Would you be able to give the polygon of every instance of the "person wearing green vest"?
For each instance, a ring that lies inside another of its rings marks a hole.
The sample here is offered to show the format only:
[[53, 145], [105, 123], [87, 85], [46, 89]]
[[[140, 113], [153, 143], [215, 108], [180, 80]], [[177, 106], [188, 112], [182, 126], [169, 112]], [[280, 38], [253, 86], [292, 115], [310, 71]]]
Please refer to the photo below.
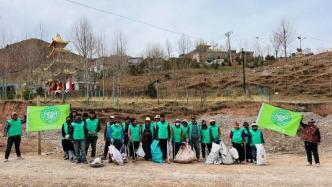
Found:
[[155, 135], [157, 135], [156, 131], [156, 127], [158, 123], [160, 120], [160, 115], [156, 115], [154, 118], [154, 120], [151, 124], [151, 128], [153, 129], [153, 140], [155, 140], [159, 138]]
[[173, 124], [171, 128], [172, 128], [171, 134], [172, 138], [172, 142], [174, 150], [173, 153], [173, 160], [175, 160], [175, 158], [179, 150], [182, 145], [183, 141], [183, 134], [181, 125], [181, 121], [180, 119], [176, 119], [175, 123]]
[[88, 131], [86, 127], [86, 123], [82, 120], [80, 115], [77, 115], [74, 121], [71, 125], [70, 132], [70, 136], [74, 142], [74, 144], [77, 160], [76, 164], [83, 163], [87, 164], [86, 156], [85, 139], [88, 133], [87, 131]]
[[212, 142], [217, 143], [215, 144], [220, 144], [221, 139], [222, 141], [220, 128], [219, 126], [214, 119], [212, 119], [208, 122], [210, 122], [209, 127], [211, 130], [212, 138]]
[[249, 129], [249, 124], [248, 122], [244, 122], [243, 124], [243, 128], [242, 129], [245, 135], [245, 158], [247, 162], [253, 162], [252, 158], [251, 154], [252, 155], [251, 147], [249, 141], [249, 133], [250, 127]]
[[8, 136], [7, 142], [4, 162], [8, 162], [8, 161], [11, 151], [13, 144], [15, 145], [15, 149], [18, 161], [19, 160], [23, 159], [21, 156], [20, 145], [21, 141], [22, 129], [22, 124], [25, 123], [26, 119], [25, 116], [23, 120], [19, 118], [16, 112], [13, 112], [10, 119], [8, 120], [7, 121], [6, 126], [4, 130], [4, 137]]
[[201, 133], [201, 141], [202, 157], [205, 158], [206, 158], [211, 151], [212, 145], [212, 135], [210, 127], [208, 126], [206, 121], [204, 120], [202, 120]]
[[96, 116], [96, 115], [95, 111], [90, 111], [89, 114], [89, 119], [88, 117], [85, 121], [86, 123], [86, 127], [88, 131], [88, 133], [86, 139], [86, 155], [88, 152], [88, 150], [91, 144], [92, 151], [91, 152], [91, 158], [93, 158], [94, 159], [96, 155], [96, 150], [98, 135], [99, 130], [100, 132], [100, 121]]
[[132, 119], [132, 123], [133, 124], [129, 125], [128, 131], [128, 135], [130, 143], [130, 156], [132, 156], [133, 162], [137, 161], [137, 157], [136, 152], [139, 147], [139, 146], [141, 139], [141, 129], [139, 124], [138, 124], [136, 119]]
[[66, 122], [63, 124], [62, 129], [62, 144], [63, 150], [65, 154], [65, 158], [63, 159], [68, 160], [68, 158], [71, 162], [74, 158], [74, 147], [71, 140], [70, 139], [69, 131], [72, 121], [70, 116], [69, 115], [66, 119]]
[[159, 145], [163, 155], [163, 159], [166, 163], [170, 163], [168, 157], [168, 142], [170, 138], [171, 130], [170, 126], [166, 118], [165, 114], [161, 114], [160, 116], [160, 120], [157, 124], [156, 129], [156, 135], [159, 141]]
[[115, 122], [115, 118], [114, 116], [110, 116], [109, 122], [107, 122], [105, 127], [104, 134], [104, 140], [105, 142], [104, 151], [103, 155], [102, 160], [106, 160], [107, 159], [107, 155], [109, 151], [109, 147], [111, 142], [110, 143], [110, 138], [108, 132], [111, 127]]
[[124, 129], [124, 143], [127, 148], [128, 146], [129, 140], [128, 131], [129, 127], [131, 124], [132, 119], [131, 119], [128, 115], [125, 119], [124, 123], [122, 125]]
[[258, 126], [255, 122], [254, 124], [253, 122], [252, 127], [249, 131], [249, 141], [251, 146], [252, 154], [252, 158], [255, 164], [256, 162], [257, 154], [257, 150], [255, 145], [259, 144], [263, 144], [265, 143], [262, 131], [259, 128], [258, 130]]
[[245, 160], [244, 155], [244, 149], [245, 135], [238, 122], [235, 122], [234, 124], [234, 128], [232, 128], [230, 132], [229, 137], [232, 143], [232, 146], [238, 151], [239, 157], [237, 160], [238, 163], [240, 163], [244, 161]]
[[151, 160], [152, 157], [151, 152], [151, 144], [154, 136], [154, 127], [152, 126], [150, 117], [146, 117], [144, 125], [142, 127], [142, 146], [145, 153], [144, 159], [147, 160]]
[[110, 143], [115, 146], [115, 148], [121, 151], [121, 149], [124, 143], [124, 129], [122, 125], [118, 119], [119, 118], [115, 118], [114, 120], [114, 124], [108, 129], [108, 136], [110, 140]]
[[190, 121], [188, 125], [189, 127], [189, 142], [193, 150], [195, 150], [196, 154], [196, 158], [198, 162], [200, 158], [200, 150], [201, 134], [201, 128], [197, 121], [195, 116], [193, 116], [191, 122]]
[[183, 134], [183, 140], [187, 142], [189, 141], [189, 129], [188, 122], [185, 118], [184, 120], [182, 120], [181, 124], [182, 124], [181, 126]]

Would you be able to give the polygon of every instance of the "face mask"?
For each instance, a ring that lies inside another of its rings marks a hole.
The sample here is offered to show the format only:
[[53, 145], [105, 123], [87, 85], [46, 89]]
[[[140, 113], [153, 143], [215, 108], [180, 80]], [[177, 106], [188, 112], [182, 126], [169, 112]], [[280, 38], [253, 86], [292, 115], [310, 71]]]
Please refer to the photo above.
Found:
[[178, 123], [175, 123], [176, 126], [180, 126], [180, 123], [176, 122]]

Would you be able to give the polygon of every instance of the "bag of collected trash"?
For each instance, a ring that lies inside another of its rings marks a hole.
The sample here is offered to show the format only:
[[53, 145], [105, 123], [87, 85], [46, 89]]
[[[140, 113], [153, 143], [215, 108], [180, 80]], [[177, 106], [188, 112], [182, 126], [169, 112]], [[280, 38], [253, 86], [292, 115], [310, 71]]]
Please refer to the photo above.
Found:
[[91, 166], [89, 167], [97, 168], [105, 166], [104, 165], [103, 160], [102, 162], [101, 158], [96, 158], [89, 164]]
[[233, 164], [234, 162], [234, 160], [227, 148], [225, 144], [222, 141], [221, 144], [222, 149], [220, 150], [221, 156], [221, 160], [223, 164], [228, 165]]
[[196, 158], [194, 151], [192, 150], [190, 145], [186, 144], [182, 146], [178, 152], [175, 158], [174, 162], [180, 163], [184, 163], [185, 164], [193, 162]]
[[153, 140], [153, 141], [151, 145], [151, 149], [152, 161], [156, 162], [157, 163], [163, 163], [163, 155], [159, 145], [159, 140]]
[[263, 144], [256, 144], [255, 147], [256, 145], [257, 154], [256, 158], [257, 162], [257, 165], [265, 165], [266, 163], [266, 152], [264, 147]]
[[141, 141], [139, 147], [136, 152], [136, 153], [138, 157], [144, 157], [145, 155], [145, 153], [143, 149], [142, 143]]
[[239, 155], [237, 150], [233, 147], [229, 149], [229, 153], [231, 154], [232, 158], [236, 160], [237, 159], [239, 158]]
[[116, 149], [114, 145], [110, 145], [109, 148], [109, 153], [113, 161], [120, 165], [123, 165], [124, 161], [123, 162], [123, 157], [119, 150]]
[[212, 146], [211, 151], [207, 158], [205, 163], [208, 164], [214, 164], [216, 161], [216, 164], [219, 157], [220, 159], [219, 151], [220, 153], [221, 147], [219, 144], [213, 143], [212, 142]]

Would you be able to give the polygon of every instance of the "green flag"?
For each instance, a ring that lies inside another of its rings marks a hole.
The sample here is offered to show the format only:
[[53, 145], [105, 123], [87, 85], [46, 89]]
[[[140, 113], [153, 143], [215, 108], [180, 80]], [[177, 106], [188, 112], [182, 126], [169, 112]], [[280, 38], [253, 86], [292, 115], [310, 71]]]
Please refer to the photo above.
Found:
[[70, 105], [55, 105], [53, 106], [28, 106], [27, 113], [27, 130], [28, 132], [39, 131], [50, 130], [61, 129], [63, 123], [65, 123], [66, 119], [70, 112]]
[[259, 114], [256, 121], [259, 127], [272, 130], [284, 134], [294, 137], [296, 136], [297, 130], [299, 128], [300, 122], [302, 118], [302, 114], [298, 112], [294, 112], [267, 104], [263, 103], [260, 109]]

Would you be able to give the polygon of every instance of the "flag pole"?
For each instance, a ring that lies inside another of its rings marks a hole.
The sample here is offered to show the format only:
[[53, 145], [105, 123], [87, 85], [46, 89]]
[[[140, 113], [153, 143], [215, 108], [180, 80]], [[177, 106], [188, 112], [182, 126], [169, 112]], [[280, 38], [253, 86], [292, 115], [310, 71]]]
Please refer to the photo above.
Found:
[[[38, 136], [37, 134], [38, 141], [37, 145], [38, 149], [38, 155], [41, 155], [41, 133], [42, 132], [38, 131]], [[37, 99], [37, 106], [41, 105], [40, 104], [40, 97], [38, 94]]]

